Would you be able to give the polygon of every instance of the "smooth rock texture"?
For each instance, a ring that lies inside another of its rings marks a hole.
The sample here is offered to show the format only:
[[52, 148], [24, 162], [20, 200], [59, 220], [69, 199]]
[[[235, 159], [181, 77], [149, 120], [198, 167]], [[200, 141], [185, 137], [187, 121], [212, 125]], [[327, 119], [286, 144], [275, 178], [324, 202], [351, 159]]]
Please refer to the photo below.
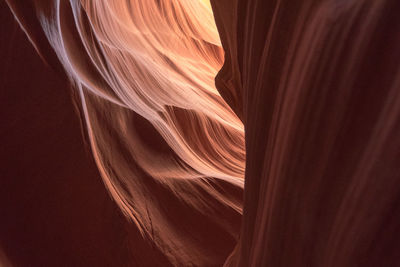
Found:
[[28, 266], [248, 266], [297, 267], [400, 266], [400, 44], [400, 2], [396, 0], [317, 0], [303, 1], [273, 0], [211, 0], [211, 7], [204, 1], [140, 0], [120, 1], [56, 0], [26, 1], [6, 0], [8, 6], [33, 45], [29, 45], [5, 5], [1, 4], [3, 25], [2, 36], [15, 35], [0, 47], [6, 63], [2, 65], [3, 125], [1, 134], [4, 144], [1, 151], [1, 188], [0, 257], [3, 265]]

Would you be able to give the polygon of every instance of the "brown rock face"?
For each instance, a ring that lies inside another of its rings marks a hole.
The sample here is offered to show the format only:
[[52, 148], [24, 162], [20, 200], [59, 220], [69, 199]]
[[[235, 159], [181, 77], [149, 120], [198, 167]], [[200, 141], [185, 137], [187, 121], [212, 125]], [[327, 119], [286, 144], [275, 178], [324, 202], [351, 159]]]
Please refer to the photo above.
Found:
[[212, 1], [217, 24], [228, 59], [217, 77], [217, 84], [221, 94], [243, 120], [245, 126], [246, 162], [244, 210], [240, 240], [226, 266], [399, 266], [400, 185], [399, 179], [400, 117], [400, 20], [397, 14], [400, 9], [399, 1], [216, 1]]

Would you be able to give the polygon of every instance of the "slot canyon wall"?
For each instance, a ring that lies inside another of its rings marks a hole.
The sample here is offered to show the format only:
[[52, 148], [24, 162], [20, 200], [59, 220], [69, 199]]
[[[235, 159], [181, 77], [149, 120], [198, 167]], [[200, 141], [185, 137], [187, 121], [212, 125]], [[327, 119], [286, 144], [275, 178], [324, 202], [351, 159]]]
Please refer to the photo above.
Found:
[[4, 265], [17, 266], [371, 266], [400, 266], [400, 47], [400, 2], [396, 0], [312, 0], [308, 1], [264, 0], [159, 1], [59, 0], [22, 1], [7, 0], [0, 4], [2, 17], [1, 70], [3, 105], [0, 195], [0, 259]]

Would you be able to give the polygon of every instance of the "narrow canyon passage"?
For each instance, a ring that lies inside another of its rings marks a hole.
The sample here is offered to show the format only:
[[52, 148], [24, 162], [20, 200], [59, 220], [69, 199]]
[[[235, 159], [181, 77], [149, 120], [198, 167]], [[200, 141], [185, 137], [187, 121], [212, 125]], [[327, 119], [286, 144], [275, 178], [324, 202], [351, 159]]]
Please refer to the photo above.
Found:
[[57, 0], [25, 1], [7, 0], [0, 5], [2, 17], [1, 72], [3, 104], [1, 185], [0, 260], [12, 266], [299, 266], [400, 266], [400, 138], [400, 2], [396, 0], [321, 0], [300, 1], [278, 0], [195, 0], [124, 0]]

